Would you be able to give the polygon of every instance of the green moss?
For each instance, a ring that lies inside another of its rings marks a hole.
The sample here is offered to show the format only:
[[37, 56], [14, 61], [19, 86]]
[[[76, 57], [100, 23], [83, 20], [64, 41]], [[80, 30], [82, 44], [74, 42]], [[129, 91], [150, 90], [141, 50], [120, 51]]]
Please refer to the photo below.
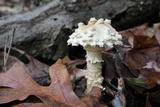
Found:
[[[49, 48], [48, 44], [44, 43], [44, 41], [36, 41], [36, 42], [29, 44], [28, 45], [25, 49], [22, 50], [26, 50], [24, 51], [31, 55], [36, 56], [44, 53], [45, 49], [46, 51], [48, 47]], [[23, 47], [23, 46], [22, 45], [22, 47]]]
[[33, 55], [37, 53], [38, 52], [40, 52], [46, 48], [46, 46], [42, 43], [34, 43], [36, 44], [32, 44], [28, 49], [28, 52]]

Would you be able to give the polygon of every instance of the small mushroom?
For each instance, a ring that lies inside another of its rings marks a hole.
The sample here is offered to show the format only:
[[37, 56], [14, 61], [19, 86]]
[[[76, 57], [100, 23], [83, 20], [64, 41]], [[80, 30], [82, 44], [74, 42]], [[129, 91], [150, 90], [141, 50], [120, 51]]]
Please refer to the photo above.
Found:
[[[102, 19], [102, 18], [98, 20], [94, 18], [91, 18], [87, 25], [83, 24], [82, 22], [77, 25], [79, 25], [77, 29], [75, 31], [70, 37], [68, 41], [67, 40], [69, 46], [70, 45], [75, 46], [82, 45], [86, 51], [87, 71], [86, 76], [85, 76], [87, 80], [87, 86], [86, 93], [90, 92], [93, 87], [95, 86], [100, 88], [104, 88], [102, 86], [103, 77], [102, 76], [102, 69], [101, 62], [103, 61], [102, 58], [101, 53], [104, 49], [104, 45], [106, 45], [109, 47], [113, 47], [113, 45], [122, 45], [122, 41], [121, 43], [122, 38], [114, 28], [110, 25], [111, 23], [111, 21], [107, 19]], [[77, 35], [76, 37], [72, 38], [74, 36], [72, 35]]]

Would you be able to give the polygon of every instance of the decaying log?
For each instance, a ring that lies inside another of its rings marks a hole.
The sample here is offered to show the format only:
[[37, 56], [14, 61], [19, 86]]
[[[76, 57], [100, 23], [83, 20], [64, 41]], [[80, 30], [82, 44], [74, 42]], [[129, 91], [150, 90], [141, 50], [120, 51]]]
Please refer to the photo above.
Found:
[[113, 19], [113, 26], [121, 28], [121, 27], [125, 28], [125, 24], [131, 26], [140, 21], [144, 19], [150, 18], [154, 15], [158, 13], [160, 9], [160, 0], [53, 0], [53, 2], [43, 6], [27, 12], [16, 14], [18, 15], [7, 16], [0, 18], [0, 47], [3, 48], [4, 41], [7, 36], [12, 36], [13, 28], [16, 28], [15, 36], [13, 42], [13, 46], [23, 50], [30, 54], [34, 56], [40, 56], [43, 58], [51, 58], [56, 59], [62, 56], [66, 53], [67, 48], [67, 44], [66, 42], [68, 37], [73, 30], [77, 25], [77, 23], [82, 21], [86, 23], [91, 17], [102, 18], [106, 18]]

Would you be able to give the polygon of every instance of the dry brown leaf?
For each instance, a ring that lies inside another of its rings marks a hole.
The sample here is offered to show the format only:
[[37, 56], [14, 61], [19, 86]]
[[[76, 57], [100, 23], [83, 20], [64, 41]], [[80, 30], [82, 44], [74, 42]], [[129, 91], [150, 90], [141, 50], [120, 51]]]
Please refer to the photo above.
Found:
[[86, 72], [86, 71], [85, 67], [79, 68], [77, 67], [79, 66], [83, 65], [82, 66], [86, 64], [86, 61], [82, 59], [71, 60], [68, 56], [65, 56], [62, 60], [64, 64], [66, 64], [68, 71], [70, 75], [71, 80], [74, 80], [72, 79], [77, 78], [75, 79], [85, 76]]
[[151, 61], [147, 63], [146, 66], [142, 67], [145, 68], [151, 69], [151, 68], [155, 69], [156, 72], [160, 72], [160, 69], [156, 61]]
[[[38, 83], [41, 85], [48, 85], [50, 83], [49, 76], [49, 66], [43, 63], [42, 63], [33, 57], [27, 54], [25, 54], [29, 61], [28, 63], [24, 65], [23, 62], [20, 61], [20, 60], [13, 56], [9, 55], [8, 60], [6, 66], [7, 71], [9, 69], [13, 66], [13, 64], [17, 62], [17, 63], [21, 63], [21, 64], [25, 69], [29, 69], [27, 70], [26, 70], [32, 78]], [[0, 53], [0, 67], [4, 68], [3, 67], [3, 63], [4, 53]]]
[[160, 72], [157, 72], [153, 69], [143, 69], [139, 70], [142, 75], [146, 77], [146, 88], [150, 89], [154, 87], [156, 84], [160, 85]]
[[[81, 100], [87, 104], [87, 107], [96, 107], [94, 106], [98, 107], [96, 106], [101, 107], [107, 107], [109, 106], [100, 103], [99, 101], [100, 95], [101, 97], [101, 92], [99, 88], [94, 87], [90, 93], [85, 97], [81, 98]], [[20, 103], [22, 104], [18, 104], [11, 107], [52, 107], [54, 106], [50, 104], [38, 103]], [[62, 105], [58, 105], [58, 107], [64, 107], [64, 105], [60, 106]], [[83, 105], [79, 106], [82, 107], [83, 107]]]
[[89, 94], [85, 97], [84, 97], [80, 99], [88, 105], [88, 107], [109, 107], [107, 105], [100, 103], [100, 100], [99, 102], [101, 95], [101, 93], [100, 88], [94, 87], [93, 87], [90, 93], [87, 93]]
[[137, 51], [142, 54], [145, 59], [147, 59], [147, 62], [152, 61], [156, 59], [157, 59], [160, 54], [160, 47], [159, 46], [157, 47], [150, 48], [138, 50]]
[[[128, 30], [123, 31], [119, 32], [122, 36], [123, 40], [122, 38], [122, 41], [125, 47], [128, 47], [132, 45], [133, 38], [132, 38], [133, 34], [130, 34], [132, 33]], [[128, 40], [131, 38], [132, 40]], [[130, 43], [130, 41], [131, 41], [131, 42]]]
[[[20, 104], [14, 105], [11, 107], [52, 107], [54, 106], [50, 104], [38, 103], [22, 103]], [[63, 106], [59, 106], [57, 107], [61, 107]]]
[[40, 90], [36, 91], [35, 88], [40, 87], [37, 83], [32, 80], [32, 79], [26, 71], [21, 64], [17, 63], [15, 63], [11, 69], [4, 73], [1, 73], [0, 76], [0, 86], [3, 87], [9, 87], [7, 88], [0, 88], [0, 103], [5, 103], [15, 100], [23, 100], [29, 96], [31, 94], [32, 96], [32, 94], [37, 92]]
[[127, 52], [124, 58], [124, 62], [126, 66], [127, 65], [131, 71], [133, 75], [134, 74], [136, 76], [140, 75], [139, 74], [139, 72], [137, 72], [137, 70], [144, 67], [144, 65], [145, 67], [147, 63], [154, 60], [159, 57], [160, 51], [160, 47], [152, 47], [154, 48], [150, 48], [138, 50], [131, 50]]
[[120, 32], [121, 36], [122, 34], [123, 40], [124, 45], [128, 45], [130, 44], [133, 49], [139, 49], [150, 48], [154, 47], [159, 46], [159, 44], [157, 40], [157, 36], [155, 37], [153, 32], [153, 28], [147, 28], [146, 25], [142, 25], [142, 26], [137, 27], [123, 31]]
[[133, 47], [133, 39], [134, 35], [144, 35], [144, 30], [145, 32], [146, 25], [141, 25], [143, 26], [140, 26], [129, 29], [122, 31], [118, 32], [122, 35], [123, 39], [122, 39], [124, 46], [128, 46], [126, 47], [131, 46]]
[[[73, 106], [85, 106], [79, 99], [75, 94], [72, 89], [72, 85], [70, 80], [68, 72], [65, 65], [63, 64], [61, 60], [58, 60], [57, 63], [50, 67], [50, 73], [52, 73], [51, 78], [52, 84], [51, 82], [52, 90], [56, 91], [54, 93], [54, 95], [58, 94], [57, 95], [59, 98], [60, 99], [68, 104], [72, 105]], [[58, 78], [55, 78], [56, 77]]]
[[151, 37], [143, 35], [134, 35], [133, 38], [133, 44], [132, 48], [135, 49], [139, 49], [150, 48], [154, 47], [159, 46], [159, 44], [156, 38], [154, 37], [156, 36]]
[[29, 70], [27, 70], [30, 76], [38, 83], [40, 83], [38, 84], [45, 86], [43, 85], [48, 85], [50, 83], [49, 76], [49, 66], [39, 61], [33, 57], [29, 55], [25, 54], [29, 61], [29, 63], [25, 64], [28, 69]]
[[[85, 68], [86, 64], [86, 61], [82, 59], [71, 60], [68, 56], [66, 56], [61, 60], [66, 64], [67, 68], [67, 69], [70, 75], [70, 79], [71, 79], [73, 85], [74, 91], [78, 97], [82, 97], [82, 96], [84, 97], [85, 96], [84, 92], [86, 88], [86, 79], [84, 78], [87, 71]], [[77, 68], [80, 66], [82, 68]]]
[[68, 106], [83, 106], [85, 107], [85, 104], [80, 101], [80, 100], [75, 94], [72, 90], [72, 86], [69, 77], [69, 75], [65, 66], [60, 59], [59, 61], [58, 59], [57, 63], [50, 67], [50, 71], [49, 71], [51, 79], [51, 85], [47, 87], [44, 87], [39, 85], [34, 81], [32, 79], [28, 74], [21, 64], [17, 63], [8, 71], [5, 73], [1, 73], [0, 76], [0, 86], [4, 88], [0, 88], [0, 104], [5, 103], [16, 100], [22, 100], [26, 99], [29, 95], [34, 95], [40, 99], [43, 103], [47, 104], [51, 104], [55, 106], [59, 105]]
[[68, 57], [70, 56], [65, 56], [62, 60], [64, 64], [67, 64], [68, 65], [75, 62], [75, 60], [72, 60]]
[[129, 67], [131, 71], [129, 72], [132, 72], [133, 75], [138, 76], [139, 74], [139, 72], [137, 72], [138, 69], [146, 65], [146, 60], [144, 56], [143, 58], [144, 54], [140, 53], [139, 51], [133, 50], [134, 51], [130, 51], [127, 53], [126, 54], [124, 58], [124, 63]]

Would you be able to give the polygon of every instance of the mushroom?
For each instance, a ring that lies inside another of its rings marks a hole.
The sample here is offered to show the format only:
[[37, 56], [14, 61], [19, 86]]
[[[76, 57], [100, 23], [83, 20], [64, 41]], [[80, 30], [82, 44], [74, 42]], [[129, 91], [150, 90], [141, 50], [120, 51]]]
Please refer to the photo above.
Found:
[[120, 34], [110, 25], [111, 23], [111, 21], [107, 19], [102, 19], [102, 18], [98, 20], [94, 18], [91, 18], [86, 26], [83, 22], [82, 24], [82, 22], [78, 24], [78, 27], [73, 34], [69, 36], [68, 45], [76, 46], [81, 45], [83, 46], [86, 51], [87, 71], [86, 75], [85, 76], [87, 80], [87, 86], [86, 93], [90, 92], [93, 87], [95, 86], [101, 88], [103, 88], [102, 85], [103, 78], [101, 68], [102, 70], [101, 62], [103, 61], [102, 58], [101, 52], [104, 51], [104, 45], [106, 45], [110, 48], [114, 46], [112, 45], [122, 45], [122, 38]]

